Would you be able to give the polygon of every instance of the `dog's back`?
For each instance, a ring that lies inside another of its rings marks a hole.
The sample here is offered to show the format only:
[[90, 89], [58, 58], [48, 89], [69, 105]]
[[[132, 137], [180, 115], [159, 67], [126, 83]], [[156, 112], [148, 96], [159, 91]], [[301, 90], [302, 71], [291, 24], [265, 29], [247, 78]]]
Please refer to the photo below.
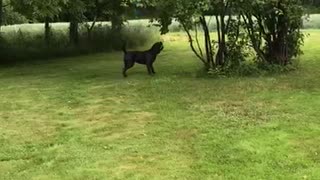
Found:
[[125, 52], [124, 59], [125, 57], [125, 61], [133, 63], [146, 64], [147, 55], [148, 56], [152, 56], [152, 54], [148, 51], [123, 51]]
[[122, 48], [122, 49], [124, 53], [124, 58], [125, 62], [129, 63], [129, 64], [133, 63], [146, 64], [146, 61], [147, 57], [145, 56], [149, 56], [153, 54], [149, 54], [152, 52], [148, 52], [151, 50], [141, 51], [127, 51], [126, 46], [126, 42], [125, 42]]

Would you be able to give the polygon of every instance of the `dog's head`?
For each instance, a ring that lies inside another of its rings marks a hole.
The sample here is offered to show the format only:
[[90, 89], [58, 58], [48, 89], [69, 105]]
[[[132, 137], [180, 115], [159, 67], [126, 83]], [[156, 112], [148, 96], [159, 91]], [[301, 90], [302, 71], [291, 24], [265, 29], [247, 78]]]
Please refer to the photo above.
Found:
[[154, 44], [151, 49], [153, 53], [154, 52], [155, 54], [159, 54], [164, 48], [163, 43], [162, 42], [158, 42]]

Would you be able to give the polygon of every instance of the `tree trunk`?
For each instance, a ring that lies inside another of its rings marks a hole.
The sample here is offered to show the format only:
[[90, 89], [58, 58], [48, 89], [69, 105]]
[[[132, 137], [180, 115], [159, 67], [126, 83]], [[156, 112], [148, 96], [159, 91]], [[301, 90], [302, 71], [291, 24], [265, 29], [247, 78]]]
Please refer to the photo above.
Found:
[[113, 15], [111, 18], [112, 27], [111, 27], [113, 32], [116, 33], [120, 33], [120, 32], [122, 28], [122, 22], [120, 17], [118, 16], [120, 15]]
[[74, 45], [78, 45], [79, 41], [79, 34], [78, 29], [79, 23], [76, 21], [72, 20], [70, 23], [69, 32], [70, 43]]
[[[286, 14], [285, 10], [283, 15], [278, 15], [274, 13], [272, 15], [270, 19], [270, 24], [273, 24], [273, 26], [268, 28], [270, 32], [271, 30], [271, 40], [267, 38], [267, 42], [268, 48], [267, 55], [268, 61], [274, 64], [282, 65], [283, 66], [288, 64], [291, 57], [289, 56], [288, 49], [288, 45], [287, 41], [288, 37], [288, 20], [286, 16], [284, 15]], [[278, 8], [280, 9], [284, 9], [281, 3], [279, 1]]]
[[225, 16], [224, 15], [220, 15], [220, 20], [218, 16], [216, 16], [217, 25], [218, 35], [218, 39], [219, 43], [218, 52], [216, 56], [216, 64], [217, 66], [221, 66], [224, 65], [225, 60], [226, 48], [226, 31], [227, 29], [224, 20], [225, 20]]
[[222, 28], [221, 35], [221, 41], [222, 39], [220, 46], [219, 44], [219, 49], [221, 49], [221, 57], [219, 63], [220, 66], [224, 65], [225, 61], [226, 51], [227, 50], [226, 45], [226, 34], [227, 29], [225, 23], [225, 16], [224, 14], [220, 16], [221, 20], [221, 30]]
[[88, 23], [87, 32], [87, 36], [89, 43], [91, 41], [92, 35], [92, 31], [94, 28], [96, 23], [97, 17], [98, 16], [95, 16], [93, 21], [90, 27]]
[[45, 37], [45, 42], [48, 47], [50, 44], [50, 38], [51, 34], [50, 30], [51, 31], [50, 23], [50, 19], [51, 18], [47, 17], [45, 19], [45, 35], [44, 39]]
[[121, 39], [122, 22], [122, 20], [120, 16], [118, 15], [113, 15], [111, 18], [112, 27], [111, 28], [113, 29], [111, 29], [113, 37], [114, 38], [112, 42], [113, 49], [118, 50], [120, 50], [122, 47], [122, 42], [117, 39]]
[[205, 40], [205, 44], [207, 60], [207, 64], [211, 66], [209, 67], [215, 67], [215, 62], [214, 64], [213, 56], [211, 40], [210, 34], [207, 23], [204, 16], [202, 16], [201, 18], [200, 16], [200, 21], [204, 32]]

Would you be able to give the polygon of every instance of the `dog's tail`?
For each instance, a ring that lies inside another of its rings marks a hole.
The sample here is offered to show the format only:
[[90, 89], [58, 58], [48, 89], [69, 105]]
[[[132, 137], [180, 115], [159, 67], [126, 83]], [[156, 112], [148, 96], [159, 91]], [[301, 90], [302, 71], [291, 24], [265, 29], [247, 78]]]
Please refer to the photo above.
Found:
[[125, 41], [123, 41], [123, 44], [122, 49], [124, 53], [127, 53], [126, 46], [127, 46], [127, 42]]

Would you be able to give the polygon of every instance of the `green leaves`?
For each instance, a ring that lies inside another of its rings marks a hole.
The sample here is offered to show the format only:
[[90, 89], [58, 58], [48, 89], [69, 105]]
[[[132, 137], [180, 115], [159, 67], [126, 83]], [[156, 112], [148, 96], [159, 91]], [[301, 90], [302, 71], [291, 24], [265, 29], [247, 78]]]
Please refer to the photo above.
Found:
[[57, 16], [58, 16], [62, 9], [62, 5], [66, 4], [68, 0], [45, 0], [47, 1], [39, 0], [12, 0], [11, 3], [15, 10], [24, 15], [30, 19], [38, 19], [43, 20], [43, 19], [48, 17], [52, 19]]
[[[161, 28], [162, 33], [168, 33], [168, 27], [174, 19], [178, 21], [186, 32], [189, 38], [189, 42], [193, 47], [193, 38], [191, 34], [199, 24], [197, 20], [206, 16], [215, 16], [217, 21], [218, 41], [217, 59], [229, 58], [231, 53], [225, 51], [235, 50], [234, 53], [243, 53], [241, 48], [248, 45], [250, 38], [250, 42], [256, 52], [257, 58], [270, 63], [278, 63], [284, 65], [290, 62], [290, 59], [297, 55], [300, 50], [300, 46], [304, 38], [299, 31], [302, 26], [303, 7], [300, 0], [161, 0], [157, 1], [149, 0], [131, 0], [139, 4], [148, 4], [157, 8], [157, 14], [155, 20]], [[210, 35], [204, 35], [207, 56], [207, 60], [211, 59], [212, 53], [209, 46], [214, 45], [210, 39]], [[203, 61], [205, 59], [201, 57], [202, 51], [196, 52], [196, 48], [191, 47], [197, 56]], [[204, 32], [206, 32], [206, 20], [200, 24]], [[232, 19], [232, 15], [242, 17], [236, 20]], [[246, 30], [242, 36], [238, 30]], [[240, 57], [239, 55], [233, 54], [234, 57]], [[228, 41], [225, 42], [227, 36]], [[234, 58], [237, 59], [244, 59], [242, 58]], [[219, 62], [218, 64], [224, 64]]]

